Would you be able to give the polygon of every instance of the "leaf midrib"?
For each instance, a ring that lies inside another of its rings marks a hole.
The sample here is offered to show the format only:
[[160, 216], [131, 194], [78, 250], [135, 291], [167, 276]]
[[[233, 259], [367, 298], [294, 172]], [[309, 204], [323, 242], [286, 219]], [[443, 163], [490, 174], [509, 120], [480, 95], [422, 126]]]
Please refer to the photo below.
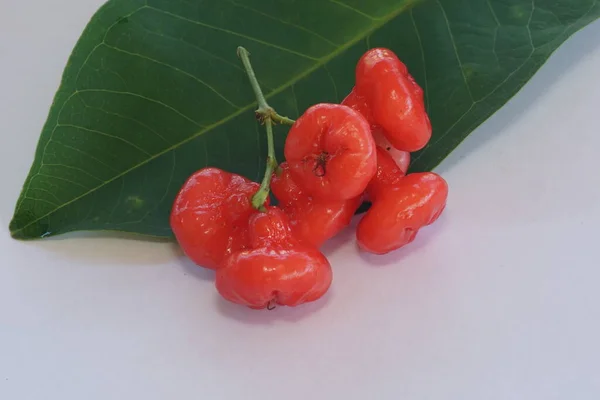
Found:
[[[253, 102], [248, 105], [239, 109], [228, 116], [214, 123], [203, 128], [203, 129], [141, 162], [105, 181], [101, 184], [62, 204], [58, 207], [35, 219], [17, 229], [10, 231], [12, 236], [16, 236], [16, 234], [65, 207], [102, 188], [108, 184], [165, 154], [172, 151], [223, 124], [250, 110], [251, 108], [256, 106], [257, 102]], [[272, 98], [325, 65], [340, 54], [377, 30], [394, 18], [417, 3], [424, 0], [409, 0], [383, 17], [376, 19], [372, 27], [363, 31], [329, 54], [321, 58], [311, 67], [302, 73], [297, 75], [288, 81], [275, 88], [264, 97], [267, 99]]]

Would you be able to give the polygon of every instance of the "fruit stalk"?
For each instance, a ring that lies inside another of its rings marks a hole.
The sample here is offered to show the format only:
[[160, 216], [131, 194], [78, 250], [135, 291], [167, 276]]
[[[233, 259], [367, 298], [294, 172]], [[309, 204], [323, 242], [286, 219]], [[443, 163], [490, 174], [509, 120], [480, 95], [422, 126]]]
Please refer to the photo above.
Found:
[[258, 104], [258, 108], [256, 111], [257, 118], [265, 125], [267, 137], [268, 152], [265, 173], [259, 189], [252, 198], [252, 207], [265, 212], [264, 204], [270, 192], [270, 186], [271, 178], [278, 166], [276, 158], [273, 134], [273, 126], [274, 122], [287, 123], [293, 124], [294, 121], [286, 117], [279, 116], [268, 104], [256, 77], [249, 58], [250, 54], [245, 48], [240, 46], [237, 50], [238, 55], [242, 61], [247, 74]]

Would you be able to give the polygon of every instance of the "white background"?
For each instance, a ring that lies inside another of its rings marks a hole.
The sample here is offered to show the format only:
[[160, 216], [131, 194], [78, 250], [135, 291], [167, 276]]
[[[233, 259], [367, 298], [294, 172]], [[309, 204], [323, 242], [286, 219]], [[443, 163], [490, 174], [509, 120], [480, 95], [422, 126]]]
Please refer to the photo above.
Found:
[[28, 243], [11, 240], [7, 228], [19, 191], [28, 171], [39, 134], [70, 51], [86, 23], [103, 0], [0, 1], [0, 97], [2, 194], [0, 201], [0, 400], [212, 399], [372, 399], [483, 400], [542, 399], [597, 400], [600, 396], [600, 259], [598, 255], [600, 219], [600, 23], [593, 24], [566, 43], [514, 99], [480, 128], [437, 169], [449, 182], [452, 194], [444, 216], [436, 225], [422, 232], [411, 247], [386, 257], [364, 257], [356, 251], [351, 229], [326, 248], [335, 271], [335, 285], [323, 301], [296, 309], [256, 312], [220, 301], [213, 287], [211, 274], [191, 266], [169, 244], [82, 235]]

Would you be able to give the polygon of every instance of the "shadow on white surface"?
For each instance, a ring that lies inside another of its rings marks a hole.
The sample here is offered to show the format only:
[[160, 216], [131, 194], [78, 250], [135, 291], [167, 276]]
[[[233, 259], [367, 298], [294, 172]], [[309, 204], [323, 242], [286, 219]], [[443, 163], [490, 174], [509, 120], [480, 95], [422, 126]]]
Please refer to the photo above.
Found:
[[356, 227], [358, 223], [362, 217], [362, 214], [354, 217], [350, 225], [347, 227], [337, 235], [326, 242], [321, 249], [321, 252], [325, 254], [328, 258], [329, 257], [338, 252], [341, 251], [342, 247], [346, 246], [348, 243], [356, 241], [355, 233], [356, 231]]
[[420, 253], [424, 249], [430, 246], [430, 242], [436, 239], [437, 233], [444, 229], [446, 218], [446, 213], [443, 213], [437, 221], [432, 225], [420, 229], [414, 241], [403, 247], [387, 254], [381, 255], [373, 254], [362, 251], [358, 252], [360, 257], [365, 264], [371, 267], [391, 267], [398, 268], [400, 263], [405, 259], [416, 253]]
[[241, 305], [228, 302], [217, 294], [214, 295], [217, 310], [223, 316], [245, 324], [258, 325], [271, 325], [282, 321], [291, 322], [297, 322], [308, 317], [326, 307], [335, 291], [333, 286], [322, 298], [314, 302], [303, 304], [297, 307], [291, 307], [279, 306], [272, 310], [253, 310]]
[[160, 243], [168, 243], [172, 240], [163, 238], [149, 236], [145, 236], [131, 233], [115, 231], [75, 231], [54, 236], [50, 236], [42, 239], [38, 239], [30, 240], [31, 243], [46, 241], [78, 240], [83, 240], [92, 239], [96, 240], [101, 239], [117, 239], [121, 241]]
[[215, 278], [215, 271], [205, 268], [201, 267], [197, 265], [188, 258], [177, 244], [173, 243], [171, 246], [174, 257], [174, 263], [183, 269], [185, 275], [187, 275], [202, 281], [214, 282]]
[[80, 263], [88, 265], [140, 265], [138, 266], [158, 265], [172, 262], [175, 258], [173, 252], [165, 251], [165, 248], [173, 246], [173, 243], [169, 241], [142, 237], [128, 234], [97, 232], [75, 232], [39, 240], [25, 241], [12, 240], [27, 251], [49, 253], [48, 257], [66, 260], [70, 263]]

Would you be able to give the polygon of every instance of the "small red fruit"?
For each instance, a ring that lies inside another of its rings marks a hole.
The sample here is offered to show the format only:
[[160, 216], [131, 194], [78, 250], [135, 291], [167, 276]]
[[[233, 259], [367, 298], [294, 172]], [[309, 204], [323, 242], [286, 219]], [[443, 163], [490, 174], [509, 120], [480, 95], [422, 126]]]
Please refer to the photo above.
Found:
[[346, 106], [335, 104], [318, 104], [309, 108], [291, 127], [285, 145], [284, 153], [290, 168], [291, 175], [299, 186], [316, 199], [343, 200], [354, 199], [362, 193], [375, 173], [377, 166], [375, 145], [368, 122], [361, 114]]
[[360, 205], [362, 196], [347, 200], [318, 200], [309, 195], [296, 184], [290, 172], [289, 165], [285, 162], [280, 165], [280, 174], [275, 174], [271, 182], [271, 190], [280, 203], [280, 207], [284, 210], [290, 221], [291, 228], [295, 237], [305, 244], [318, 248], [326, 241], [334, 236], [349, 225], [354, 214]]
[[302, 244], [292, 234], [287, 217], [283, 211], [274, 207], [269, 207], [265, 213], [254, 214], [250, 219], [251, 249], [234, 253], [225, 260], [223, 268], [217, 271], [215, 284], [218, 291], [224, 298], [232, 302], [260, 309], [276, 304], [288, 306], [295, 306], [321, 298], [328, 290], [332, 281], [332, 271], [328, 260], [316, 248]]
[[383, 133], [395, 149], [412, 152], [422, 149], [431, 138], [432, 128], [425, 108], [423, 91], [410, 74], [405, 66], [391, 50], [382, 48], [375, 48], [366, 52], [357, 63], [355, 87], [342, 104], [347, 105], [362, 113], [372, 125], [380, 126]]
[[382, 150], [378, 150], [379, 165], [377, 175], [366, 190], [373, 204], [358, 225], [357, 230], [357, 240], [360, 247], [365, 251], [377, 254], [384, 254], [399, 248], [413, 241], [421, 227], [434, 223], [445, 208], [448, 194], [448, 187], [446, 181], [438, 175], [430, 172], [409, 174], [404, 176], [389, 155]]
[[196, 264], [211, 269], [217, 269], [225, 257], [234, 252], [248, 247], [250, 243], [248, 232], [248, 222], [250, 215], [257, 211], [252, 207], [251, 200], [252, 196], [259, 189], [259, 184], [250, 181], [244, 177], [215, 168], [205, 168], [193, 174], [185, 183], [175, 199], [170, 217], [170, 225], [177, 240], [186, 255]]

